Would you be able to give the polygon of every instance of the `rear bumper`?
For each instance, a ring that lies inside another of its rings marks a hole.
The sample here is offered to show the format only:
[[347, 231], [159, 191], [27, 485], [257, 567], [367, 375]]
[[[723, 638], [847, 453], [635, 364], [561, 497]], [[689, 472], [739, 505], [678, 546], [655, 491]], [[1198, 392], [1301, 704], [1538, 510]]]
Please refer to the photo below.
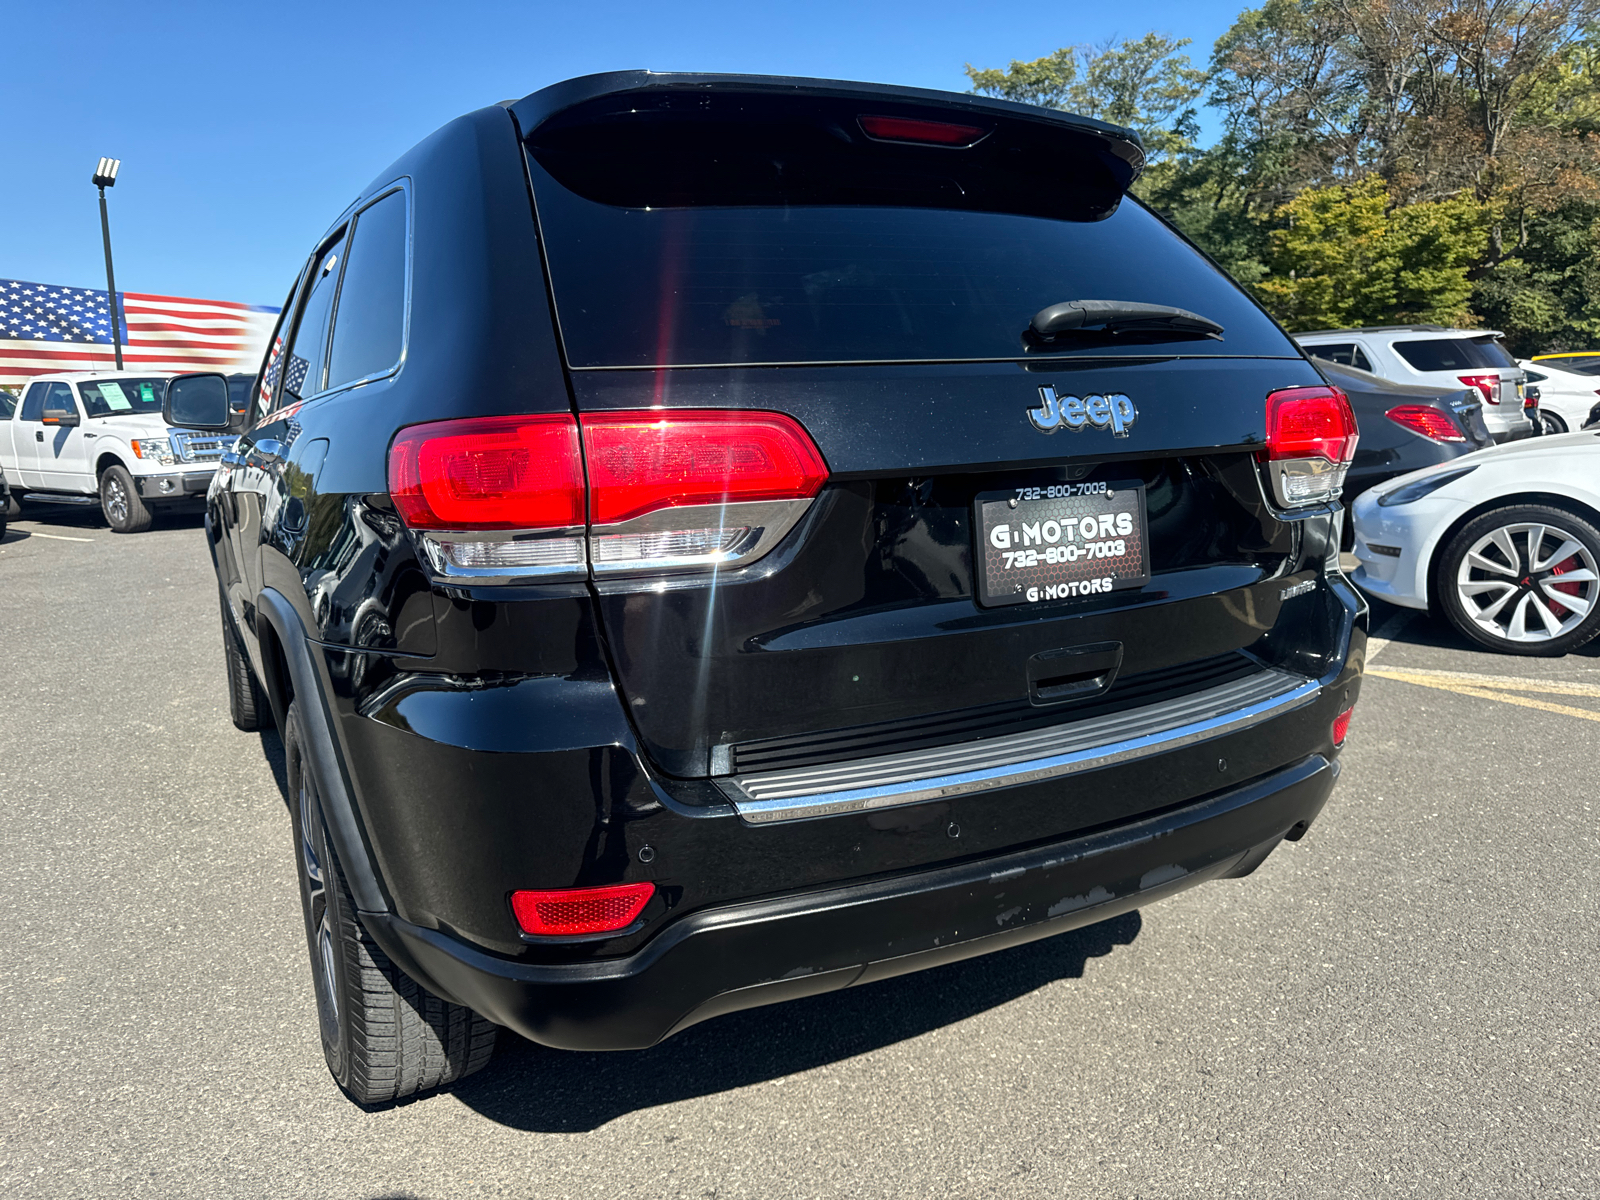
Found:
[[483, 952], [444, 933], [416, 926], [388, 914], [362, 914], [370, 930], [400, 966], [426, 986], [533, 1040], [554, 1047], [583, 1050], [644, 1048], [711, 1016], [845, 988], [996, 951], [1107, 919], [1207, 880], [1249, 873], [1287, 836], [1298, 837], [1320, 812], [1338, 775], [1338, 763], [1316, 753], [1272, 774], [1146, 819], [1049, 845], [871, 881], [701, 910], [668, 924], [645, 946], [623, 958], [558, 965], [521, 963]]

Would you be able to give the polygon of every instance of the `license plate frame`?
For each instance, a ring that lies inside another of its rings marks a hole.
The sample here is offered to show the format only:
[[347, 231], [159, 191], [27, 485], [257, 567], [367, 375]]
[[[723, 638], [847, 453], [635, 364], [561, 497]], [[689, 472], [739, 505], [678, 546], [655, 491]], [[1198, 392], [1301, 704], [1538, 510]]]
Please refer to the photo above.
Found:
[[[1091, 600], [1117, 591], [1143, 587], [1150, 579], [1148, 522], [1144, 484], [1135, 480], [1019, 486], [983, 492], [974, 499], [975, 565], [978, 604], [987, 607]], [[1096, 536], [1087, 537], [1090, 521]]]

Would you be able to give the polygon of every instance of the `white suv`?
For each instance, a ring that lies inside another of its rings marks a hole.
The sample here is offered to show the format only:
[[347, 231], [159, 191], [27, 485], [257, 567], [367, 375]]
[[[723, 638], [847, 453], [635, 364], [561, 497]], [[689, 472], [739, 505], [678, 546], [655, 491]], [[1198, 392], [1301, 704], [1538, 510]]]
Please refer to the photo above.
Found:
[[1434, 325], [1410, 325], [1316, 331], [1298, 334], [1293, 338], [1310, 355], [1368, 371], [1397, 383], [1419, 385], [1441, 385], [1457, 391], [1463, 384], [1475, 388], [1483, 398], [1483, 417], [1489, 432], [1499, 443], [1533, 435], [1536, 429], [1524, 409], [1525, 373], [1498, 340], [1504, 335], [1500, 331], [1455, 329]]
[[52, 374], [34, 379], [8, 419], [0, 419], [0, 464], [20, 501], [100, 506], [114, 532], [138, 532], [150, 526], [153, 508], [203, 499], [225, 448], [235, 440], [233, 435], [201, 434], [166, 427], [161, 410], [169, 374], [126, 372]]

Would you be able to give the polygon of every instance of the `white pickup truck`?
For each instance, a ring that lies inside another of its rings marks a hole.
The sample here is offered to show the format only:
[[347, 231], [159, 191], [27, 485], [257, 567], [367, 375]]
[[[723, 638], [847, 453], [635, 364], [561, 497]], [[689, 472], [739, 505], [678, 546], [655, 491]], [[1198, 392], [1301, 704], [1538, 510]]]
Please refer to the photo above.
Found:
[[22, 503], [99, 504], [114, 532], [140, 532], [150, 526], [154, 509], [202, 501], [224, 450], [235, 440], [232, 434], [195, 433], [166, 427], [161, 412], [168, 374], [124, 372], [52, 374], [33, 379], [9, 418], [0, 421], [0, 461], [14, 497]]

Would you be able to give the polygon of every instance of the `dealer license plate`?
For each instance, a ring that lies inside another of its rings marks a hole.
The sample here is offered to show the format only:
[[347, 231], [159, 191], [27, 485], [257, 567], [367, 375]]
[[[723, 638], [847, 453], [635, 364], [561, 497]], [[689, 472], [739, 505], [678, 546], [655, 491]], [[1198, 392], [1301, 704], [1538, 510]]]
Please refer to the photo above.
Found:
[[979, 542], [979, 601], [987, 606], [1083, 599], [1145, 584], [1149, 579], [1148, 539], [1144, 487], [1134, 482], [1093, 482], [1020, 487], [980, 494], [976, 501]]

